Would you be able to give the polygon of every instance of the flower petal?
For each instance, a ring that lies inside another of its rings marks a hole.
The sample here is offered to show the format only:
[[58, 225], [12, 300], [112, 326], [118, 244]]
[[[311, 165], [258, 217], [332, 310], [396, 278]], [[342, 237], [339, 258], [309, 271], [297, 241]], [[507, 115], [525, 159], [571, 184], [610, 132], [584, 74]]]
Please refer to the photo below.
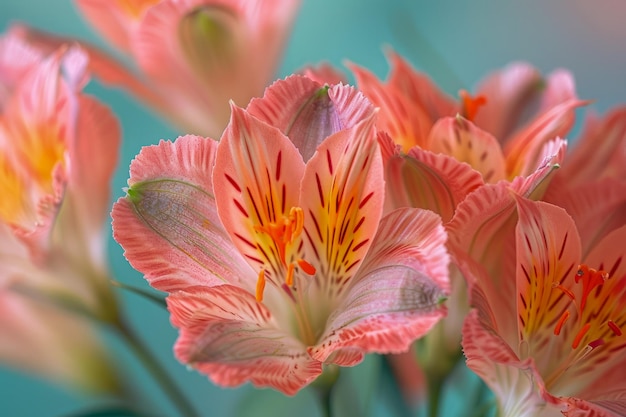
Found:
[[534, 171], [539, 162], [543, 159], [541, 155], [543, 149], [546, 143], [558, 137], [565, 137], [574, 124], [575, 118], [575, 109], [588, 103], [576, 99], [567, 101], [556, 106], [541, 115], [528, 126], [514, 135], [504, 148], [504, 152], [506, 157], [507, 173], [510, 178], [520, 175], [528, 175]]
[[232, 100], [243, 106], [253, 97], [261, 95], [265, 87], [273, 77], [289, 30], [299, 5], [299, 1], [289, 0], [255, 1], [193, 0], [182, 1], [164, 0], [149, 9], [139, 25], [132, 47], [139, 65], [177, 106], [179, 115], [185, 118], [193, 132], [218, 137], [228, 122], [229, 114], [228, 100]]
[[486, 102], [477, 114], [475, 120], [476, 125], [490, 133], [504, 143], [523, 120], [518, 119], [527, 112], [523, 110], [531, 104], [534, 98], [540, 93], [542, 80], [541, 74], [529, 64], [521, 62], [516, 62], [510, 64], [505, 68], [490, 75], [481, 82], [477, 89], [477, 94], [486, 97]]
[[468, 367], [481, 377], [494, 393], [499, 403], [500, 415], [513, 417], [522, 416], [534, 417], [539, 416], [558, 416], [564, 405], [559, 405], [560, 401], [547, 393], [541, 379], [531, 360], [520, 361], [507, 344], [490, 328], [481, 322], [476, 311], [472, 311], [468, 316], [463, 327], [463, 349]]
[[445, 223], [451, 219], [457, 206], [470, 193], [484, 184], [481, 174], [468, 165], [446, 155], [433, 153], [416, 147], [410, 150], [408, 156], [396, 155], [386, 161], [386, 204], [390, 210], [401, 207], [414, 207], [432, 210], [440, 215]]
[[342, 303], [334, 310], [327, 322], [326, 331], [316, 346], [309, 348], [309, 352], [313, 358], [322, 361], [330, 361], [332, 352], [346, 348], [359, 349], [366, 353], [372, 352], [383, 353], [398, 353], [407, 351], [414, 340], [422, 336], [431, 329], [433, 325], [445, 315], [445, 310], [441, 305], [443, 293], [430, 277], [415, 269], [399, 265], [397, 266], [384, 266], [370, 272], [351, 286], [347, 291]]
[[[571, 349], [567, 340], [571, 335], [556, 336], [554, 330], [557, 322], [564, 312], [570, 308], [572, 301], [557, 285], [562, 285], [567, 288], [573, 287], [574, 276], [581, 259], [581, 243], [573, 220], [562, 208], [543, 202], [533, 202], [517, 197], [517, 203], [519, 220], [516, 229], [517, 270], [516, 274], [518, 325], [521, 342], [521, 359], [530, 351], [542, 375], [550, 375], [559, 364], [552, 359], [559, 354], [547, 355], [537, 355], [547, 343], [554, 349], [560, 349], [562, 356], [566, 358]], [[577, 288], [572, 288], [573, 293]]]
[[429, 78], [427, 74], [419, 72], [412, 68], [409, 63], [391, 49], [387, 49], [386, 54], [391, 67], [388, 83], [391, 88], [401, 90], [413, 103], [420, 103], [433, 122], [442, 117], [450, 117], [455, 115], [458, 110], [458, 105], [456, 101], [439, 89], [437, 85]]
[[405, 95], [403, 90], [397, 87], [383, 84], [374, 74], [367, 70], [354, 65], [349, 65], [356, 79], [359, 89], [375, 106], [381, 108], [378, 115], [377, 128], [387, 132], [405, 153], [415, 146], [425, 147], [429, 132], [432, 126], [433, 122], [422, 103], [412, 101], [412, 98]]
[[323, 142], [307, 165], [302, 182], [300, 203], [305, 215], [304, 223], [306, 259], [319, 267], [314, 279], [322, 299], [332, 299], [346, 289], [370, 247], [381, 216], [384, 196], [382, 161], [373, 125], [374, 119], [370, 118], [349, 129], [343, 130], [333, 135]]
[[125, 248], [125, 255], [134, 268], [144, 273], [147, 280], [157, 289], [170, 292], [192, 285], [213, 285], [226, 282], [240, 282], [253, 288], [255, 282], [247, 282], [246, 278], [255, 276], [233, 246], [217, 215], [210, 174], [215, 158], [217, 144], [214, 140], [185, 135], [173, 143], [163, 141], [157, 146], [145, 147], [132, 163], [129, 195], [116, 201], [112, 213], [114, 238]]
[[209, 376], [215, 383], [225, 386], [236, 386], [248, 381], [259, 387], [269, 386], [291, 396], [310, 382], [322, 372], [321, 363], [309, 357], [303, 344], [288, 334], [277, 328], [270, 312], [264, 305], [256, 301], [253, 295], [246, 291], [229, 285], [223, 285], [210, 288], [195, 287], [171, 294], [167, 299], [173, 325], [180, 329], [180, 335], [175, 347], [176, 357], [182, 362], [190, 365]]
[[276, 128], [265, 123], [248, 114], [245, 110], [233, 106], [231, 122], [219, 143], [213, 176], [213, 182], [216, 192], [216, 201], [220, 218], [235, 245], [255, 271], [266, 270], [276, 279], [283, 274], [288, 255], [285, 243], [280, 241], [288, 236], [277, 237], [272, 235], [271, 229], [280, 225], [289, 217], [291, 209], [299, 206], [298, 202], [300, 185], [305, 165], [300, 154], [291, 141]]
[[454, 118], [450, 117], [438, 120], [430, 131], [428, 142], [432, 152], [449, 155], [461, 162], [466, 162], [473, 168], [481, 173], [485, 182], [493, 183], [505, 178], [505, 161], [499, 144], [493, 136], [477, 127], [469, 121], [458, 116]]
[[594, 181], [607, 177], [622, 179], [626, 178], [626, 128], [626, 107], [621, 107], [613, 110], [602, 119], [590, 117], [585, 121], [584, 131], [564, 163], [561, 175], [566, 179], [569, 186], [585, 182]]
[[267, 88], [263, 98], [256, 98], [251, 101], [247, 109], [248, 112], [263, 121], [278, 128], [291, 139], [302, 155], [305, 161], [309, 160], [323, 140], [340, 130], [352, 127], [361, 120], [372, 116], [374, 109], [370, 102], [359, 92], [352, 87], [342, 85], [324, 86], [308, 78], [300, 76], [291, 76], [284, 80], [280, 80]]

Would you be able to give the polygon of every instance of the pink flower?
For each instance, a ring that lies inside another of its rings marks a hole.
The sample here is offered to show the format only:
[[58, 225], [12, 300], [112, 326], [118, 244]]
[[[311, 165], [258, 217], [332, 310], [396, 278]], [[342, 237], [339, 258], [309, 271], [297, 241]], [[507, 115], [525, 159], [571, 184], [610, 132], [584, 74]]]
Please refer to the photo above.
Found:
[[439, 301], [448, 288], [446, 236], [436, 214], [408, 207], [382, 216], [384, 194], [382, 161], [375, 133], [373, 107], [352, 88], [341, 85], [323, 87], [308, 78], [293, 76], [268, 88], [264, 97], [253, 101], [246, 111], [233, 105], [230, 123], [220, 141], [189, 136], [143, 149], [131, 165], [128, 195], [114, 204], [114, 237], [124, 248], [127, 259], [158, 289], [169, 292], [168, 306], [180, 336], [174, 349], [179, 360], [203, 372], [219, 385], [234, 386], [249, 381], [258, 386], [270, 386], [291, 396], [322, 373], [322, 364], [355, 365], [369, 352], [406, 352], [411, 342], [429, 330], [445, 313]]
[[[80, 93], [87, 80], [87, 57], [79, 48], [67, 46], [46, 57], [13, 35], [0, 37], [0, 187], [3, 197], [0, 203], [0, 251], [4, 260], [0, 269], [0, 294], [2, 309], [0, 316], [0, 360], [43, 374], [92, 388], [110, 389], [112, 373], [90, 327], [90, 321], [59, 307], [69, 305], [91, 315], [110, 320], [117, 312], [115, 300], [109, 289], [105, 262], [103, 225], [108, 211], [109, 183], [117, 158], [120, 130], [110, 111], [93, 98]], [[95, 368], [101, 368], [98, 375], [90, 372]]]
[[[626, 225], [607, 230], [593, 239], [578, 226], [564, 209], [545, 202], [533, 202], [515, 195], [503, 184], [481, 189], [481, 198], [469, 198], [459, 209], [459, 224], [466, 224], [452, 233], [452, 239], [459, 243], [473, 241], [467, 248], [469, 256], [463, 259], [467, 276], [471, 277], [472, 305], [475, 309], [467, 318], [463, 332], [463, 346], [468, 366], [484, 379], [497, 396], [502, 415], [525, 415], [612, 416], [623, 415], [626, 410], [623, 393], [626, 388], [621, 369], [626, 363], [625, 341], [623, 331], [626, 325], [626, 267], [622, 242], [626, 239]], [[593, 213], [584, 219], [581, 212], [580, 224], [591, 224]], [[473, 220], [463, 222], [461, 217]], [[597, 225], [605, 219], [596, 219]]]
[[[559, 139], [565, 136], [574, 123], [574, 110], [585, 103], [576, 98], [573, 81], [569, 73], [557, 70], [547, 78], [544, 90], [539, 89], [542, 79], [535, 69], [524, 63], [516, 63], [487, 77], [473, 97], [467, 91], [461, 91], [459, 100], [453, 99], [438, 89], [427, 76], [414, 70], [397, 54], [391, 53], [392, 71], [387, 82], [383, 83], [368, 71], [355, 65], [351, 65], [360, 89], [373, 103], [381, 108], [377, 126], [389, 134], [386, 157], [387, 209], [407, 206], [427, 208], [440, 213], [445, 223], [452, 218], [455, 208], [468, 194], [484, 184], [513, 179], [518, 176], [528, 176], [544, 165], [547, 157], [554, 164], [560, 162], [554, 157], [564, 150], [565, 140]], [[538, 109], [529, 120], [525, 119], [534, 106]]]
[[[97, 50], [91, 49], [92, 70], [106, 82], [127, 89], [170, 120], [186, 131], [216, 137], [220, 136], [229, 119], [229, 99], [243, 106], [253, 97], [258, 96], [273, 79], [300, 2], [294, 0], [76, 0], [76, 4], [87, 20], [110, 42], [128, 56], [136, 67], [131, 71]], [[34, 40], [43, 40], [32, 31], [28, 35]]]

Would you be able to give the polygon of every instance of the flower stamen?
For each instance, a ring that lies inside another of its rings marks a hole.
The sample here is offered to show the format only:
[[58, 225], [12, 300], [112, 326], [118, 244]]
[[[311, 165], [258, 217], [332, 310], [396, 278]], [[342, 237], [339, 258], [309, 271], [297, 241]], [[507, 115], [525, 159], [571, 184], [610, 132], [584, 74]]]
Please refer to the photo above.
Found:
[[255, 295], [258, 302], [262, 302], [263, 300], [263, 296], [266, 282], [265, 275], [265, 270], [263, 269], [259, 272], [258, 276]]
[[474, 120], [478, 112], [479, 108], [487, 103], [487, 98], [483, 95], [479, 95], [474, 97], [469, 94], [466, 90], [460, 90], [459, 95], [461, 99], [463, 117], [470, 121]]

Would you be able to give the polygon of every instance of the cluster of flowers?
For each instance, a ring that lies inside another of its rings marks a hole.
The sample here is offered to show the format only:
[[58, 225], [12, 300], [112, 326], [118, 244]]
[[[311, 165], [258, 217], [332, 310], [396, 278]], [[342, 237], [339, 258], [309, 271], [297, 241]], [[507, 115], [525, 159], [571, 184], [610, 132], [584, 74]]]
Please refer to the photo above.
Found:
[[589, 115], [576, 145], [565, 151], [577, 109], [588, 103], [577, 98], [571, 74], [559, 70], [544, 78], [533, 67], [518, 62], [490, 76], [474, 91], [451, 98], [394, 52], [388, 54], [392, 69], [386, 83], [358, 65], [349, 65], [358, 86], [346, 85], [343, 75], [331, 67], [310, 68], [269, 85], [299, 3], [291, 0], [76, 0], [85, 17], [134, 63], [132, 71], [94, 48], [15, 26], [0, 39], [0, 226], [2, 254], [0, 289], [0, 357], [8, 362], [75, 383], [106, 383], [107, 357], [89, 324], [93, 317], [112, 324], [120, 322], [118, 306], [109, 285], [103, 243], [111, 177], [117, 158], [120, 130], [110, 110], [81, 91], [90, 74], [128, 90], [190, 134], [144, 148], [131, 163], [127, 194], [112, 206], [113, 233], [133, 267], [144, 274], [151, 286], [166, 293], [172, 323], [180, 331], [174, 355], [224, 387], [250, 382], [292, 395], [317, 378], [327, 365], [353, 366], [368, 353], [405, 353], [417, 338], [427, 338], [434, 348], [421, 365], [425, 372], [440, 372], [462, 352], [468, 365], [495, 393], [501, 415], [626, 416], [626, 261], [626, 108], [616, 109], [603, 118]]

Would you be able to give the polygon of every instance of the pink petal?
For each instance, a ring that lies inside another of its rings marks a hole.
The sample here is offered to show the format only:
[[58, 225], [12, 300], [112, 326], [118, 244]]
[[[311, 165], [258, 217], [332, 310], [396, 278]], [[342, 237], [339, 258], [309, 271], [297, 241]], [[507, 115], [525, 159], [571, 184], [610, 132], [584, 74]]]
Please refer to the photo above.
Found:
[[428, 134], [432, 126], [433, 122], [422, 103], [413, 101], [411, 97], [406, 96], [399, 87], [383, 84], [374, 74], [367, 70], [354, 65], [349, 65], [356, 79], [359, 89], [375, 106], [380, 108], [378, 115], [377, 128], [387, 132], [405, 153], [415, 146], [426, 147]]
[[543, 200], [564, 208], [571, 215], [575, 222], [583, 245], [583, 254], [588, 253], [589, 249], [594, 247], [603, 236], [620, 226], [626, 224], [626, 183], [620, 180], [608, 178], [575, 186], [567, 184], [568, 179], [561, 175], [563, 171], [559, 170], [555, 179], [551, 183]]
[[[540, 352], [546, 345], [550, 345], [553, 353], [545, 356], [532, 354], [542, 375], [550, 375], [560, 365], [560, 361], [554, 361], [555, 356], [565, 358], [571, 350], [569, 335], [556, 336], [554, 332], [555, 325], [564, 312], [570, 308], [572, 301], [564, 292], [555, 286], [559, 284], [567, 288], [573, 287], [573, 281], [576, 270], [581, 258], [581, 244], [574, 222], [562, 208], [543, 202], [532, 202], [521, 198], [517, 198], [519, 220], [516, 229], [517, 267], [516, 276], [518, 323], [520, 336], [525, 350], [532, 352]], [[576, 293], [576, 287], [571, 289]]]
[[520, 361], [507, 344], [502, 341], [494, 330], [487, 327], [479, 320], [477, 312], [473, 311], [468, 316], [463, 328], [463, 350], [466, 357], [467, 366], [482, 378], [491, 389], [498, 400], [500, 412], [504, 415], [533, 417], [540, 416], [557, 416], [560, 410], [564, 408], [564, 404], [558, 399], [546, 392], [542, 379], [531, 360]]
[[413, 341], [428, 332], [445, 314], [445, 309], [441, 305], [443, 294], [440, 288], [426, 275], [414, 269], [404, 266], [384, 266], [371, 272], [353, 284], [347, 291], [343, 301], [328, 319], [326, 331], [316, 346], [308, 348], [312, 357], [321, 361], [329, 361], [333, 352], [346, 348], [360, 349], [365, 353], [375, 352], [380, 353], [398, 353], [407, 351]]
[[558, 69], [549, 74], [545, 82], [546, 83], [546, 87], [543, 93], [542, 101], [538, 112], [539, 114], [548, 111], [552, 108], [568, 101], [577, 99], [574, 76], [569, 71], [562, 69]]
[[125, 255], [133, 267], [144, 273], [147, 280], [157, 289], [170, 292], [192, 285], [213, 285], [226, 282], [240, 282], [244, 285], [254, 286], [254, 282], [247, 282], [245, 278], [254, 276], [232, 244], [217, 215], [210, 172], [214, 162], [217, 145], [213, 140], [192, 136], [180, 137], [175, 143], [162, 142], [157, 146], [145, 147], [130, 166], [129, 195], [119, 199], [113, 208], [113, 236], [125, 248]]
[[499, 143], [493, 136], [477, 127], [469, 121], [459, 116], [455, 118], [447, 117], [437, 121], [430, 132], [428, 143], [432, 152], [449, 155], [461, 162], [465, 162], [482, 174], [484, 181], [493, 183], [505, 178], [505, 161]]
[[138, 27], [132, 48], [139, 65], [171, 100], [192, 131], [218, 138], [228, 121], [229, 115], [228, 101], [232, 100], [243, 106], [253, 97], [261, 95], [265, 87], [273, 77], [299, 3], [293, 0], [251, 1], [164, 0], [149, 9]]
[[300, 194], [300, 205], [305, 213], [304, 223], [306, 260], [320, 267], [315, 277], [315, 282], [321, 298], [332, 299], [346, 289], [347, 285], [358, 269], [370, 246], [381, 217], [384, 196], [382, 162], [377, 143], [373, 124], [374, 120], [370, 118], [351, 128], [340, 131], [324, 141], [306, 166]]
[[362, 120], [371, 117], [374, 112], [374, 108], [368, 100], [354, 88], [342, 85], [324, 86], [305, 77], [299, 76], [291, 76], [284, 80], [279, 80], [265, 90], [264, 98], [256, 98], [251, 101], [247, 109], [248, 113], [273, 126], [278, 128], [291, 139], [302, 155], [305, 161], [309, 160], [323, 140], [329, 136], [343, 129], [350, 128]]
[[586, 121], [584, 131], [564, 163], [561, 175], [568, 180], [566, 185], [570, 186], [584, 182], [595, 181], [605, 177], [611, 177], [619, 179], [626, 178], [626, 127], [626, 107], [621, 107], [613, 110], [601, 120], [590, 116]]
[[546, 143], [558, 137], [565, 137], [574, 124], [575, 118], [575, 109], [587, 103], [579, 100], [571, 100], [556, 106], [544, 113], [530, 124], [530, 125], [514, 135], [506, 145], [504, 151], [506, 157], [507, 173], [510, 178], [520, 175], [528, 175], [535, 170], [537, 165], [542, 159], [542, 152]]
[[468, 165], [460, 162], [452, 157], [427, 151], [416, 147], [412, 149], [407, 156], [398, 155], [387, 160], [386, 173], [386, 203], [389, 209], [401, 207], [416, 207], [432, 210], [439, 214], [445, 223], [451, 219], [457, 206], [470, 193], [484, 184], [481, 174]]
[[341, 303], [328, 319], [326, 331], [316, 346], [310, 349], [312, 356], [322, 361], [334, 361], [330, 355], [338, 349], [355, 348], [363, 352], [398, 353], [407, 350], [412, 341], [426, 333], [446, 313], [440, 302], [449, 290], [448, 266], [449, 258], [445, 247], [446, 235], [438, 216], [431, 212], [416, 209], [406, 208], [394, 211], [383, 218], [367, 257]]
[[216, 192], [216, 201], [221, 221], [235, 245], [255, 271], [268, 270], [275, 279], [284, 272], [286, 249], [277, 247], [277, 243], [267, 229], [279, 224], [289, 217], [291, 209], [299, 206], [298, 202], [300, 183], [304, 170], [304, 163], [300, 154], [291, 141], [276, 128], [265, 123], [250, 115], [243, 109], [233, 106], [231, 121], [219, 144], [213, 176], [213, 182]]
[[298, 72], [320, 84], [324, 85], [347, 84], [347, 79], [345, 74], [334, 67], [330, 63], [324, 62], [315, 66], [307, 66]]
[[76, 0], [75, 4], [85, 19], [110, 42], [118, 48], [125, 52], [130, 52], [130, 43], [136, 22], [132, 15], [128, 14], [121, 5], [126, 1], [92, 0]]
[[171, 294], [167, 300], [172, 322], [181, 332], [174, 349], [176, 356], [181, 362], [188, 364], [210, 377], [215, 383], [225, 386], [237, 386], [248, 381], [259, 387], [269, 386], [288, 395], [292, 395], [316, 378], [322, 371], [321, 363], [310, 358], [302, 343], [278, 328], [269, 310], [262, 304], [257, 302], [252, 294], [236, 287], [225, 285], [209, 288], [195, 287]]
[[426, 111], [433, 122], [442, 117], [453, 116], [457, 113], [458, 105], [454, 99], [443, 92], [425, 73], [421, 73], [413, 69], [406, 60], [389, 48], [386, 53], [389, 62], [392, 69], [389, 78], [388, 83], [391, 88], [398, 89], [403, 92], [413, 103], [419, 103]]
[[478, 112], [474, 121], [477, 125], [503, 142], [512, 134], [517, 126], [522, 122], [521, 117], [525, 112], [524, 110], [540, 92], [541, 82], [541, 75], [537, 70], [528, 64], [519, 62], [511, 64], [502, 70], [494, 73], [487, 77], [477, 88], [477, 94], [486, 97], [486, 103]]

